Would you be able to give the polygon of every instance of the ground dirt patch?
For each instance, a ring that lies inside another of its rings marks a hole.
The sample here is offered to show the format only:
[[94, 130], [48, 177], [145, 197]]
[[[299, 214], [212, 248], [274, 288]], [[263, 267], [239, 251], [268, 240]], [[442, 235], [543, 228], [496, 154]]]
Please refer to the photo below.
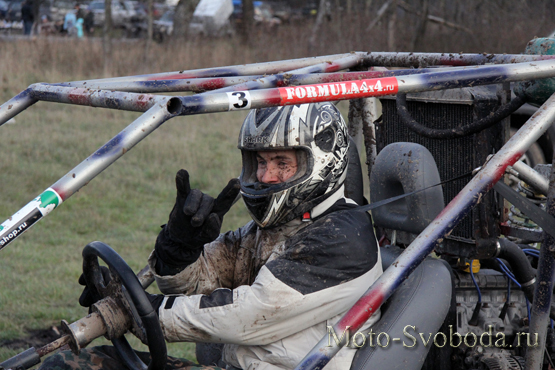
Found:
[[0, 347], [17, 350], [18, 349], [25, 349], [33, 347], [37, 349], [61, 337], [61, 333], [58, 327], [52, 326], [51, 328], [38, 330], [27, 330], [27, 336], [20, 338], [0, 341]]

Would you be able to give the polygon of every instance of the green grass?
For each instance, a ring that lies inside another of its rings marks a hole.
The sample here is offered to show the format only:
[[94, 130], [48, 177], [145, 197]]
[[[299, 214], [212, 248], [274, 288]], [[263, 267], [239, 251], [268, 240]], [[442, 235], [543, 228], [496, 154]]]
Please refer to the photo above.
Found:
[[[83, 288], [76, 282], [81, 272], [81, 251], [86, 244], [95, 240], [103, 241], [114, 248], [136, 272], [145, 266], [161, 224], [165, 223], [175, 200], [175, 174], [181, 167], [190, 171], [192, 186], [216, 196], [230, 178], [239, 176], [241, 166], [236, 137], [245, 112], [176, 118], [167, 122], [46, 217], [0, 252], [0, 341], [26, 336], [28, 330], [48, 328], [59, 324], [62, 319], [72, 322], [86, 315], [87, 311], [76, 302]], [[39, 103], [16, 117], [16, 124], [1, 126], [2, 139], [0, 169], [0, 222], [4, 221], [86, 158], [135, 119], [140, 114], [47, 103]], [[241, 201], [233, 207], [224, 220], [223, 230], [234, 229], [250, 219]], [[193, 345], [171, 344], [168, 352], [172, 355], [194, 359]], [[19, 352], [0, 348], [0, 362]], [[143, 348], [138, 341], [133, 341], [134, 347]]]

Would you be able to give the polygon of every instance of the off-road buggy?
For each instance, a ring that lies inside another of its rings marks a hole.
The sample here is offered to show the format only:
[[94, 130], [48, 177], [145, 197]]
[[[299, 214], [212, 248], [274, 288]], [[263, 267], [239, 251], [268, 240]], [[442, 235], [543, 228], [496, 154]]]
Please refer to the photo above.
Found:
[[[535, 163], [533, 169], [520, 160], [539, 139], [547, 153], [554, 154], [548, 136], [555, 120], [555, 39], [534, 39], [523, 55], [394, 53], [354, 52], [345, 54], [236, 66], [56, 84], [34, 84], [0, 107], [0, 125], [38, 101], [46, 101], [143, 112], [133, 123], [0, 225], [0, 248], [4, 248], [61, 204], [166, 121], [177, 116], [323, 101], [349, 100], [349, 128], [353, 143], [346, 185], [347, 195], [372, 213], [381, 248], [385, 272], [301, 362], [296, 369], [322, 369], [343, 345], [360, 347], [351, 368], [523, 369], [554, 368], [555, 332], [550, 321], [555, 315], [551, 301], [555, 268], [554, 176], [550, 165]], [[94, 305], [92, 314], [72, 324], [64, 323], [64, 336], [42, 348], [31, 348], [0, 365], [4, 369], [28, 368], [39, 363], [41, 357], [67, 344], [75, 352], [102, 335], [112, 340], [130, 368], [148, 368], [136, 356], [123, 335], [129, 331], [148, 343], [152, 356], [148, 369], [162, 369], [167, 351], [159, 324], [143, 289], [154, 280], [147, 269], [135, 275], [113, 248], [95, 241], [84, 248], [84, 275], [105, 299]], [[511, 137], [511, 115], [526, 102], [540, 107]], [[356, 330], [381, 306], [383, 316], [370, 335]], [[366, 159], [370, 186], [370, 204], [364, 198], [361, 152]], [[114, 277], [109, 284], [104, 285], [97, 258], [105, 261]], [[172, 92], [197, 92], [186, 96], [171, 96]]]

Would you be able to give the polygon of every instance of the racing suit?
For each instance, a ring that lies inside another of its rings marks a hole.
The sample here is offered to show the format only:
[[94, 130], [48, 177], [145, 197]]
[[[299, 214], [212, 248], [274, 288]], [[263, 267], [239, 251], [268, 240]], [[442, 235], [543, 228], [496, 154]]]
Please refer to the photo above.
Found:
[[[382, 272], [380, 256], [369, 213], [352, 210], [357, 204], [343, 196], [343, 186], [325, 201], [313, 208], [310, 221], [293, 220], [281, 226], [269, 229], [260, 229], [252, 222], [233, 232], [222, 234], [214, 241], [206, 245], [198, 258], [178, 274], [165, 276], [155, 275], [160, 290], [166, 295], [158, 311], [161, 326], [167, 341], [224, 343], [223, 360], [227, 365], [246, 370], [272, 370], [293, 369], [321, 338], [328, 335], [332, 346], [335, 341], [328, 329], [357, 301]], [[117, 370], [125, 368], [113, 347], [104, 346], [85, 349], [77, 356], [70, 351], [64, 351], [46, 359], [41, 369], [60, 370]], [[327, 370], [349, 370], [356, 349], [348, 346], [342, 348], [326, 367]], [[196, 365], [186, 360], [168, 358], [166, 369], [208, 370], [217, 368]], [[378, 309], [359, 331], [364, 334], [381, 317]], [[157, 257], [154, 251], [149, 259], [150, 268], [156, 272]], [[138, 353], [145, 363], [149, 362], [148, 353]], [[342, 333], [333, 333], [341, 340]]]
[[[168, 276], [155, 275], [158, 286], [166, 296], [159, 310], [160, 323], [166, 339], [171, 342], [178, 341], [224, 343], [223, 359], [226, 364], [247, 370], [293, 369], [321, 338], [329, 334], [328, 327], [336, 323], [349, 308], [355, 303], [382, 272], [380, 257], [369, 213], [351, 210], [358, 205], [344, 197], [343, 186], [325, 201], [315, 207], [308, 222], [297, 219], [283, 225], [269, 229], [260, 229], [252, 221], [240, 229], [222, 234], [213, 242], [206, 245], [198, 259], [177, 274]], [[355, 353], [355, 348], [344, 347], [327, 365], [327, 369], [348, 370]], [[360, 330], [364, 334], [379, 317], [378, 310]], [[156, 256], [153, 252], [149, 259], [150, 268], [155, 272]]]

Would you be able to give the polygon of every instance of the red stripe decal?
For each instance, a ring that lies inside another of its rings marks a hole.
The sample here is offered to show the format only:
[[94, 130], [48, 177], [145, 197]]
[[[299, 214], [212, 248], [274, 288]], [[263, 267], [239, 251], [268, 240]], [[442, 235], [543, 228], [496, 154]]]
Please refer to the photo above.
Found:
[[388, 95], [398, 93], [398, 82], [396, 77], [387, 77], [386, 78], [370, 79], [332, 83], [326, 83], [293, 87], [286, 87], [278, 88], [283, 105], [299, 104], [320, 101], [331, 101], [335, 100]]

